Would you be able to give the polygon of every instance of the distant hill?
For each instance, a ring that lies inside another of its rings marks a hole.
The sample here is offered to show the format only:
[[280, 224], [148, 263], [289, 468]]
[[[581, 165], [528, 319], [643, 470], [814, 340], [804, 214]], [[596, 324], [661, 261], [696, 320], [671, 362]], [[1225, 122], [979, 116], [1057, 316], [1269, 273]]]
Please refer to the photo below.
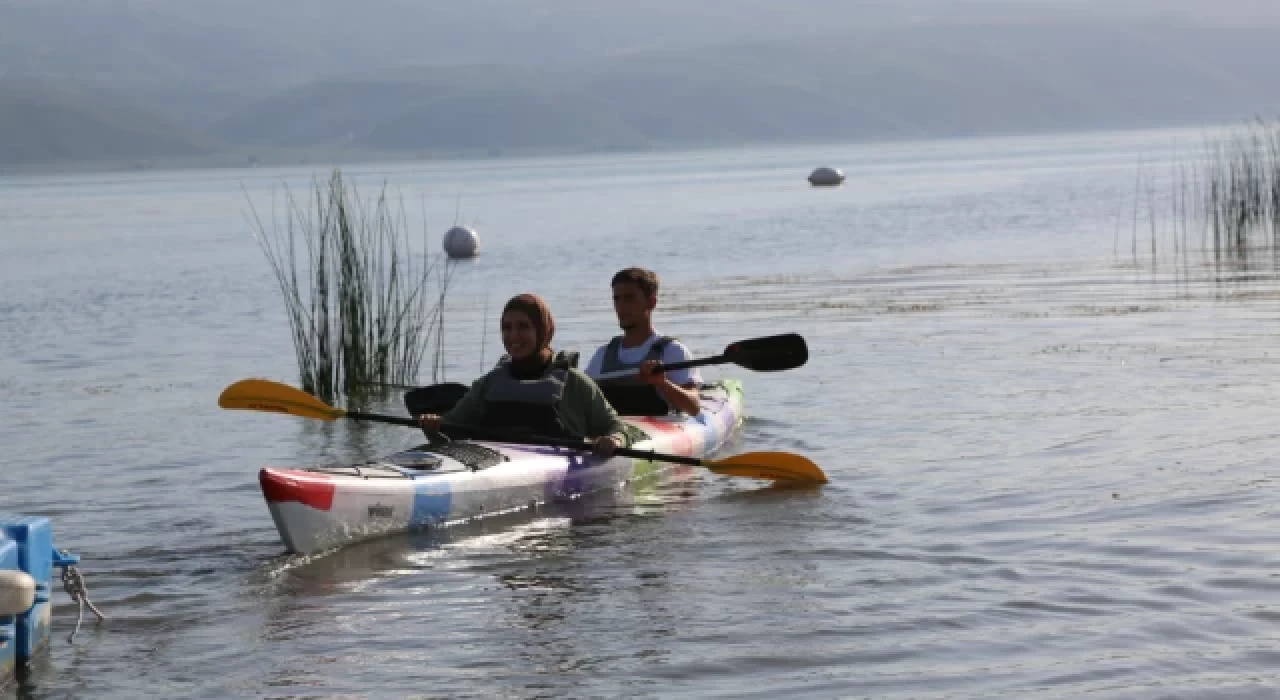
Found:
[[[83, 13], [61, 30], [66, 1], [35, 3], [0, 0], [0, 127], [0, 166], [97, 161], [202, 158], [205, 163], [300, 162], [311, 156], [328, 159], [456, 154], [607, 150], [794, 141], [936, 137], [1204, 124], [1280, 115], [1280, 42], [1273, 41], [1277, 25], [1120, 17], [1103, 21], [1021, 12], [945, 13], [889, 18], [809, 36], [698, 46], [714, 23], [705, 7], [725, 8], [727, 0], [709, 0], [696, 17], [704, 34], [687, 33], [664, 48], [658, 35], [614, 25], [600, 35], [649, 37], [603, 51], [601, 39], [572, 33], [585, 21], [568, 10], [601, 13], [621, 0], [548, 0], [549, 20], [527, 5], [494, 31], [514, 38], [510, 52], [478, 50], [465, 35], [414, 54], [415, 26], [388, 30], [387, 39], [335, 39], [331, 26], [313, 42], [302, 32], [274, 38], [283, 5], [242, 0], [209, 0], [230, 12], [226, 23], [195, 29], [179, 19], [208, 7], [151, 1], [83, 0]], [[506, 0], [476, 0], [478, 6], [432, 2], [442, 27], [474, 21], [467, 11], [497, 12]], [[836, 8], [835, 0], [794, 0], [815, 13], [792, 21], [783, 34], [794, 34]], [[675, 0], [656, 0], [646, 21], [656, 26], [683, 16]], [[321, 3], [328, 17], [356, 17], [358, 7]], [[735, 0], [740, 8], [765, 7], [779, 17], [776, 0]], [[423, 7], [415, 0], [377, 0], [411, 14]], [[916, 0], [914, 7], [950, 8], [949, 0]], [[34, 31], [28, 37], [4, 22], [16, 18]], [[38, 52], [43, 35], [60, 31], [57, 42]], [[533, 30], [571, 17], [576, 24]], [[321, 32], [313, 15], [298, 22]], [[435, 57], [427, 64], [414, 64], [413, 56]], [[522, 34], [516, 18], [532, 24]], [[475, 45], [493, 47], [489, 35]]]
[[185, 130], [139, 109], [114, 104], [102, 98], [26, 81], [0, 80], [0, 167], [19, 166], [57, 162], [84, 162], [206, 155], [220, 147], [214, 139]]
[[497, 148], [596, 148], [791, 140], [939, 136], [1204, 123], [1280, 113], [1280, 45], [1269, 30], [1176, 24], [1119, 26], [946, 23], [843, 34], [806, 42], [773, 42], [683, 51], [649, 52], [606, 58], [573, 67], [451, 66], [390, 70], [376, 77], [319, 80], [266, 99], [215, 125], [216, 134], [231, 142], [292, 147], [337, 146], [387, 150]]
[[800, 41], [822, 33], [842, 34], [875, 44], [877, 33], [901, 34], [948, 24], [1069, 26], [1073, 23], [1140, 30], [1163, 20], [1181, 20], [1190, 26], [1280, 27], [1280, 3], [1273, 0], [965, 0], [646, 0], [540, 0], [534, 3], [511, 0], [381, 0], [199, 0], [0, 0], [0, 76], [95, 86], [156, 113], [200, 129], [279, 91], [345, 73], [375, 78], [408, 65], [454, 66], [484, 64], [579, 67], [610, 57], [703, 49], [756, 42]]
[[340, 79], [319, 81], [264, 101], [217, 126], [216, 133], [232, 142], [287, 147], [335, 146], [388, 150], [457, 150], [501, 148], [580, 148], [637, 147], [645, 144], [639, 132], [630, 127], [616, 106], [582, 93], [568, 94], [544, 73], [509, 67], [429, 69], [421, 78], [377, 80]]

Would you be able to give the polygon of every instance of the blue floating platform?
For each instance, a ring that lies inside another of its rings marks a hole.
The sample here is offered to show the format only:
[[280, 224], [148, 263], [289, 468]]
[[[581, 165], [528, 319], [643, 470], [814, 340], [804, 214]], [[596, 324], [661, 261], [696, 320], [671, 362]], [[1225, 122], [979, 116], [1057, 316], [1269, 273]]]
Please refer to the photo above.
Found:
[[[17, 617], [13, 615], [0, 615], [0, 689], [12, 677], [17, 665]], [[18, 544], [9, 538], [4, 531], [0, 531], [0, 570], [20, 570], [18, 550]]]
[[49, 643], [52, 603], [53, 567], [78, 564], [78, 557], [57, 552], [54, 548], [52, 524], [48, 518], [33, 516], [0, 515], [0, 570], [16, 570], [26, 572], [35, 582], [34, 604], [26, 611], [16, 615], [0, 616], [0, 687], [12, 678], [14, 672]]

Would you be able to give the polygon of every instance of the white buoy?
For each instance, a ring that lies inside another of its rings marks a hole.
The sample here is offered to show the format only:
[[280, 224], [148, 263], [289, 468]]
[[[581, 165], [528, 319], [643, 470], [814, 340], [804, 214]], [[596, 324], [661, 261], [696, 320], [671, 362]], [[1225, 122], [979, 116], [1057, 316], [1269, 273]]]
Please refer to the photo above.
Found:
[[475, 257], [479, 251], [479, 241], [477, 232], [471, 228], [460, 226], [454, 226], [447, 231], [443, 240], [443, 249], [449, 257], [454, 259]]
[[816, 169], [812, 172], [808, 178], [809, 183], [814, 186], [836, 186], [842, 184], [845, 179], [844, 173], [838, 169], [823, 166]]
[[34, 603], [36, 585], [34, 579], [26, 572], [14, 570], [0, 570], [0, 616], [6, 616], [22, 614], [30, 610]]

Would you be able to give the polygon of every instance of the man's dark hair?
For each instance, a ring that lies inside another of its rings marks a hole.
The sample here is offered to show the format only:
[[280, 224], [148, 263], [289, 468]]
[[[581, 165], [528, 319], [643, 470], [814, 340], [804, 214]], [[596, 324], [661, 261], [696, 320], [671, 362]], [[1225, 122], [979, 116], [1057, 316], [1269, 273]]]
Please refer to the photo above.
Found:
[[649, 298], [655, 297], [659, 288], [659, 276], [654, 272], [640, 267], [630, 267], [617, 272], [612, 279], [611, 286], [622, 283], [635, 285]]

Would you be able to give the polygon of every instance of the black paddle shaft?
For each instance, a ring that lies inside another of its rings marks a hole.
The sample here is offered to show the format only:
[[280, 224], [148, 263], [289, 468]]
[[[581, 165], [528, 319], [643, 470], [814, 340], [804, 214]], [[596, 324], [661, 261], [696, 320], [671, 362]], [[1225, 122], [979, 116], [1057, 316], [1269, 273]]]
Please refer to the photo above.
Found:
[[349, 411], [345, 413], [345, 417], [355, 420], [378, 422], [409, 427], [420, 427], [420, 424], [415, 419], [411, 418], [361, 412]]
[[[562, 438], [528, 435], [511, 434], [457, 425], [442, 425], [442, 430], [451, 437], [511, 443], [562, 448], [579, 451], [594, 451], [594, 443], [583, 439]], [[699, 466], [704, 462], [697, 458], [661, 453], [650, 450], [637, 450], [629, 448], [618, 448], [613, 451], [613, 455]]]
[[[808, 358], [808, 349], [803, 337], [793, 333], [737, 341], [727, 346], [721, 355], [661, 365], [656, 370], [662, 372], [716, 364], [733, 363], [750, 370], [764, 372], [788, 370], [804, 365]], [[466, 384], [452, 383], [442, 383], [413, 389], [404, 395], [404, 403], [410, 414], [417, 415], [426, 413], [443, 414], [457, 404], [470, 388]]]
[[[560, 438], [526, 435], [515, 435], [465, 428], [459, 429], [454, 426], [445, 426], [447, 434], [465, 439], [476, 439], [494, 442], [563, 448], [578, 451], [594, 451], [594, 445], [590, 441], [568, 438]], [[638, 450], [620, 447], [613, 451], [613, 455], [698, 466], [704, 463], [697, 458], [660, 453], [650, 450]]]
[[[443, 425], [442, 430], [447, 436], [459, 439], [469, 439], [562, 448], [579, 451], [590, 452], [594, 450], [594, 445], [586, 440], [525, 435], [514, 435], [455, 425]], [[638, 450], [627, 448], [614, 449], [613, 455], [698, 466], [702, 466], [703, 461], [697, 458], [659, 453], [649, 450]], [[417, 421], [411, 418], [360, 412], [347, 412], [345, 416], [351, 419], [378, 422], [409, 427], [421, 427]]]

